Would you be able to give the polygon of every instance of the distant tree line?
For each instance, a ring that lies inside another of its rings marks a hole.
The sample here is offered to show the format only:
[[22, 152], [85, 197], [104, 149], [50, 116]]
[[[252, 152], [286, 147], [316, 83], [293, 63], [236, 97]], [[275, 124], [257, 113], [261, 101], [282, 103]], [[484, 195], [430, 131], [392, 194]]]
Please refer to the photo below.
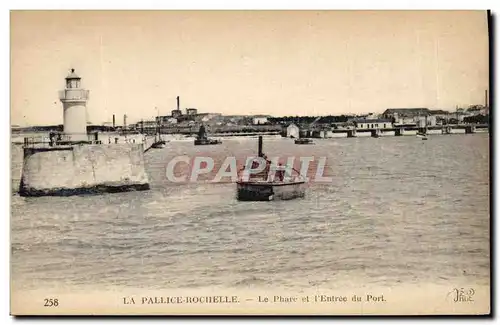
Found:
[[464, 117], [464, 122], [467, 123], [487, 124], [489, 124], [489, 115], [482, 115], [481, 114], [477, 115]]

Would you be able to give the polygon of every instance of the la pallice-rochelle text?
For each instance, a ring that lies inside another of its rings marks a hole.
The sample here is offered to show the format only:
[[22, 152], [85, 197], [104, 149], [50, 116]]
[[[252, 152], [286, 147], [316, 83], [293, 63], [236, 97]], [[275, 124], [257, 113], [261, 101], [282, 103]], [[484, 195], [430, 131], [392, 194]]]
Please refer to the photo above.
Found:
[[145, 296], [141, 297], [123, 297], [122, 303], [126, 305], [145, 304], [212, 304], [235, 303], [239, 303], [240, 301], [238, 296]]

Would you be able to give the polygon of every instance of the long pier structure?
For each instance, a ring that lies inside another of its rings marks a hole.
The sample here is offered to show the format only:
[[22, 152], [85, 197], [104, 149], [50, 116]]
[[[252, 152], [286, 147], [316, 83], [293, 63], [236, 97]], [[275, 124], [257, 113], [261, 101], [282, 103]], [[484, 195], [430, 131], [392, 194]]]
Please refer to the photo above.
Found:
[[428, 134], [442, 135], [451, 134], [472, 134], [478, 132], [482, 133], [489, 132], [489, 125], [485, 124], [454, 124], [456, 125], [432, 126], [425, 127], [409, 126], [395, 126], [388, 128], [337, 128], [339, 129], [318, 126], [310, 128], [305, 128], [300, 130], [300, 137], [309, 138], [328, 138], [345, 137], [349, 138], [369, 136], [373, 137], [386, 136], [400, 136], [415, 135], [419, 132], [425, 132]]

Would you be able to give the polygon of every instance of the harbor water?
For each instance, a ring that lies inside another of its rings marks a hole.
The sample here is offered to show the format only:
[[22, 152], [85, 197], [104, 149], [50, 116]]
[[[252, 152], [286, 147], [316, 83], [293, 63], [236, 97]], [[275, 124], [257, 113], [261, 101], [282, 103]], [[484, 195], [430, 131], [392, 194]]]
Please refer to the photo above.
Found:
[[22, 147], [12, 145], [11, 254], [12, 289], [18, 290], [70, 288], [74, 290], [87, 289], [145, 288], [153, 290], [169, 288], [287, 288], [292, 290], [315, 287], [329, 289], [367, 284], [385, 287], [418, 283], [490, 285], [489, 134], [430, 136], [428, 142], [413, 136], [404, 137], [333, 139], [315, 140], [315, 145], [301, 146], [288, 139], [264, 139], [264, 152], [285, 155], [327, 157], [326, 175], [333, 179], [328, 183], [310, 182], [305, 198], [289, 201], [263, 202], [237, 202], [234, 183], [172, 183], [165, 177], [165, 169], [171, 158], [180, 155], [208, 155], [222, 161], [225, 157], [255, 154], [257, 147], [256, 139], [232, 139], [215, 146], [194, 146], [191, 141], [168, 142], [165, 148], [148, 151], [145, 155], [147, 172], [151, 182], [151, 191], [119, 193], [85, 196], [24, 198], [17, 195], [22, 165]]

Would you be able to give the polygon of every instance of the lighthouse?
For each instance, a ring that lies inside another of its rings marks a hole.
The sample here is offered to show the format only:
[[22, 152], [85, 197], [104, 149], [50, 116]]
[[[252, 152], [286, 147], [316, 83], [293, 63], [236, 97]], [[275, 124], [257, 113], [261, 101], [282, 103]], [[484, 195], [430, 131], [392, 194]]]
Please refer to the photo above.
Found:
[[70, 141], [73, 142], [88, 141], [87, 130], [87, 117], [86, 106], [89, 96], [89, 91], [81, 88], [81, 78], [76, 74], [73, 68], [69, 74], [65, 79], [66, 81], [66, 86], [64, 90], [60, 91], [59, 97], [63, 105], [64, 123], [64, 134], [68, 136]]

